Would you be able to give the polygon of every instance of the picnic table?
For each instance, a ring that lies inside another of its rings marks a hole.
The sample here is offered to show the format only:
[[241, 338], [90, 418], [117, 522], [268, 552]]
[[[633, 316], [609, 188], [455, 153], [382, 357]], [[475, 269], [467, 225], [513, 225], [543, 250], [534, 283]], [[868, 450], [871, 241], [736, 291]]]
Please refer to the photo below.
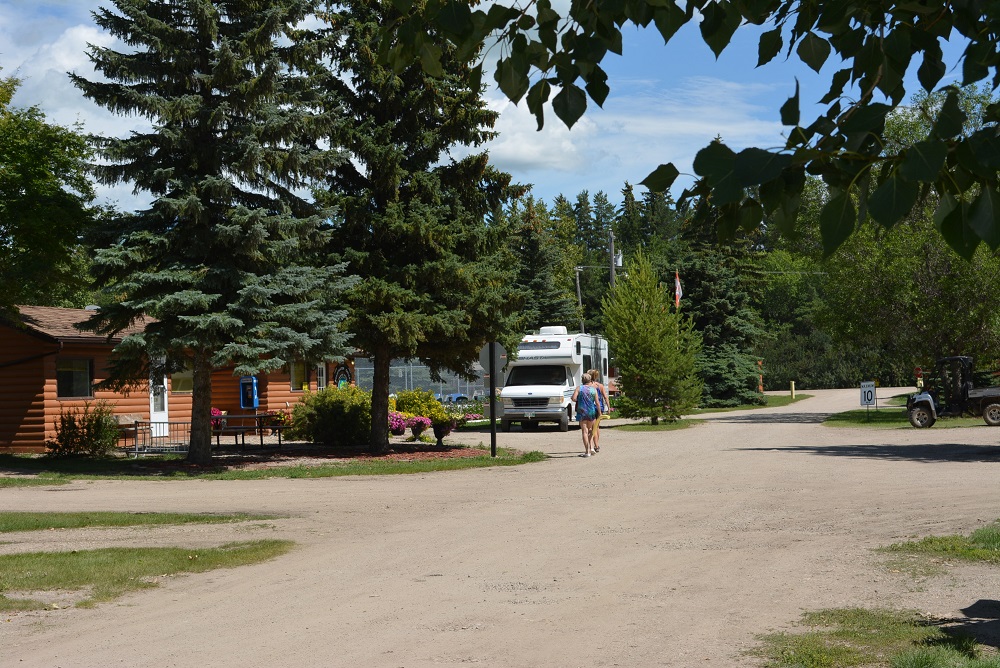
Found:
[[247, 433], [259, 435], [261, 448], [265, 447], [264, 439], [266, 430], [274, 431], [278, 438], [277, 447], [281, 447], [283, 431], [292, 426], [287, 424], [276, 424], [275, 419], [279, 413], [271, 412], [244, 415], [235, 415], [227, 414], [218, 418], [213, 418], [213, 422], [217, 421], [219, 426], [213, 425], [213, 433], [216, 437], [217, 446], [221, 445], [221, 435], [233, 435], [235, 444], [239, 444], [245, 449]]

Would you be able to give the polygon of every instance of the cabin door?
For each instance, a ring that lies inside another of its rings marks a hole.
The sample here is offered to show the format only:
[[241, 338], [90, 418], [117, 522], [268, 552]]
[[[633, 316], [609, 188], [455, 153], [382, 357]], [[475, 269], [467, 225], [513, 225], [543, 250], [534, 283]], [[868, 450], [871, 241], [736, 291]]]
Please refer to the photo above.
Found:
[[151, 433], [152, 437], [164, 437], [168, 436], [169, 426], [167, 382], [166, 375], [155, 374], [150, 377], [150, 411]]

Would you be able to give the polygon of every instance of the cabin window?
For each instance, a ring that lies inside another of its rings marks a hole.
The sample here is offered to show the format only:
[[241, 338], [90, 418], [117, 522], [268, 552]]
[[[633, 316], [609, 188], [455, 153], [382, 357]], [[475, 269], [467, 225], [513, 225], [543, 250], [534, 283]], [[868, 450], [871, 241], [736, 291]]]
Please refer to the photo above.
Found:
[[193, 393], [193, 369], [188, 367], [180, 371], [175, 372], [171, 374], [171, 391], [174, 393]]
[[293, 362], [289, 365], [290, 381], [290, 389], [293, 391], [301, 391], [308, 388], [308, 381], [307, 368], [304, 361]]
[[322, 390], [326, 388], [327, 384], [327, 369], [326, 364], [320, 364], [316, 366], [317, 388], [318, 390]]
[[93, 396], [93, 364], [91, 359], [59, 359], [56, 363], [57, 397], [62, 398], [84, 398]]
[[592, 355], [583, 355], [583, 372], [585, 373], [589, 372], [589, 370], [593, 368], [592, 359]]

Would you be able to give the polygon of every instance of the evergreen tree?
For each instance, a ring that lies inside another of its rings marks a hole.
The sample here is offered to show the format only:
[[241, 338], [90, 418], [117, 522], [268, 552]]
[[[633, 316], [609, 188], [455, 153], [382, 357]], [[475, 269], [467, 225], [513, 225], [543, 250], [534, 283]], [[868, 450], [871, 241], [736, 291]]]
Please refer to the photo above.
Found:
[[593, 212], [588, 191], [584, 190], [579, 193], [573, 206], [573, 212], [576, 225], [576, 231], [574, 239], [574, 243], [580, 248], [583, 253], [593, 248], [593, 239], [595, 235], [595, 224]]
[[[118, 113], [143, 115], [153, 123], [152, 131], [97, 143], [103, 162], [93, 168], [103, 183], [130, 182], [154, 197], [150, 208], [117, 219], [95, 260], [94, 272], [113, 300], [88, 322], [94, 331], [110, 335], [147, 316], [144, 334], [127, 336], [116, 349], [114, 384], [133, 384], [185, 363], [193, 368], [193, 410], [189, 461], [206, 464], [211, 458], [211, 372], [232, 363], [238, 375], [274, 370], [297, 359], [316, 361], [341, 352], [345, 337], [337, 330], [344, 315], [331, 302], [340, 281], [337, 266], [313, 267], [331, 236], [331, 213], [296, 195], [339, 162], [339, 155], [316, 149], [316, 140], [329, 134], [339, 115], [322, 109], [310, 95], [313, 85], [301, 69], [317, 58], [322, 45], [309, 34], [291, 29], [312, 14], [311, 0], [114, 0], [114, 9], [102, 8], [93, 14], [98, 25], [131, 47], [126, 53], [91, 45], [89, 55], [106, 82], [71, 77], [89, 99]], [[166, 367], [157, 361], [162, 355], [169, 360]]]
[[697, 372], [697, 360], [700, 349], [700, 336], [690, 318], [671, 308], [672, 301], [652, 264], [640, 250], [633, 259], [626, 263], [626, 274], [603, 301], [604, 319], [609, 345], [613, 349], [618, 373], [618, 383], [622, 394], [618, 404], [619, 415], [628, 418], [650, 418], [654, 425], [662, 418], [674, 421], [697, 406], [702, 394], [702, 382]]
[[630, 183], [626, 182], [622, 192], [623, 202], [616, 220], [615, 228], [616, 238], [616, 245], [621, 247], [622, 253], [632, 253], [641, 247], [644, 242], [642, 214], [640, 206], [635, 197], [633, 187]]
[[616, 216], [615, 208], [603, 191], [598, 191], [593, 197], [593, 236], [589, 239], [588, 249], [598, 255], [602, 253], [606, 256], [605, 264], [610, 265], [609, 246], [610, 234], [613, 229]]
[[543, 202], [530, 197], [524, 201], [523, 206], [515, 202], [508, 214], [517, 230], [512, 238], [513, 254], [518, 258], [519, 272], [516, 284], [523, 294], [523, 308], [521, 312], [524, 330], [531, 331], [546, 325], [562, 325], [572, 329], [579, 323], [579, 311], [575, 294], [571, 290], [565, 274], [559, 274], [564, 264], [564, 249], [552, 232], [547, 209]]
[[370, 447], [377, 452], [388, 448], [389, 363], [395, 358], [420, 358], [436, 374], [445, 369], [468, 375], [482, 345], [496, 339], [512, 348], [520, 338], [516, 281], [517, 265], [506, 244], [507, 231], [493, 212], [523, 189], [510, 185], [510, 176], [489, 166], [487, 153], [474, 153], [457, 160], [449, 157], [452, 149], [480, 145], [496, 135], [492, 130], [498, 115], [482, 101], [480, 88], [470, 77], [470, 61], [446, 46], [441, 50], [442, 77], [433, 79], [417, 65], [396, 72], [378, 62], [379, 27], [399, 17], [395, 4], [386, 0], [348, 0], [332, 6], [327, 19], [333, 31], [344, 35], [333, 55], [331, 72], [326, 82], [332, 104], [342, 105], [353, 120], [331, 135], [331, 143], [349, 151], [351, 160], [329, 174], [325, 200], [344, 214], [343, 235], [336, 241], [351, 270], [362, 279], [347, 295], [350, 312], [346, 327], [374, 364]]

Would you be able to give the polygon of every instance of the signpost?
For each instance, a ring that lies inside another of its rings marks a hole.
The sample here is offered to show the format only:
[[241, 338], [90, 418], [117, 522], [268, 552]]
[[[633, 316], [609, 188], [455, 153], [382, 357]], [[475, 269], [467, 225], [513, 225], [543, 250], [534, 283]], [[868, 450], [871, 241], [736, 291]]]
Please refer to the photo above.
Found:
[[506, 364], [506, 358], [507, 352], [502, 345], [497, 342], [490, 342], [481, 349], [479, 358], [481, 366], [488, 372], [490, 379], [490, 392], [489, 396], [491, 435], [491, 457], [496, 457], [496, 407], [497, 403], [496, 390], [496, 377]]
[[874, 381], [865, 381], [860, 384], [860, 403], [862, 406], [866, 406], [866, 412], [873, 405], [877, 407], [877, 399]]

